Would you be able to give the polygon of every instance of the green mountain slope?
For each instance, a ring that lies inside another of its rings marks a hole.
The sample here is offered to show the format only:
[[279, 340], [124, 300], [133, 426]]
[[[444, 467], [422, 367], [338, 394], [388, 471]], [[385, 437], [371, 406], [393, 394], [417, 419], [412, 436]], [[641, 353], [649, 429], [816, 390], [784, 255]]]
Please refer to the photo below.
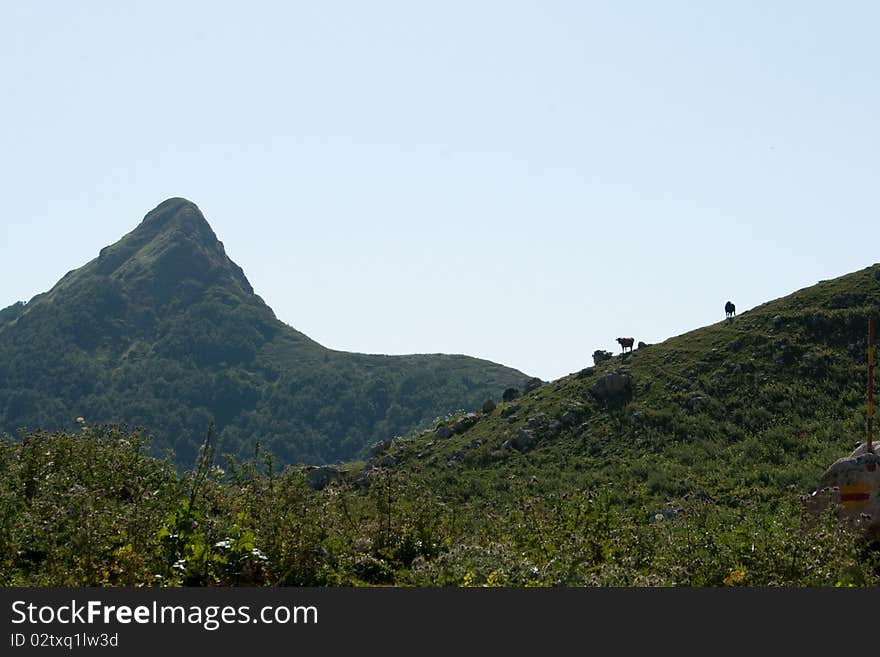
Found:
[[865, 439], [867, 316], [880, 310], [880, 264], [870, 268], [810, 287], [723, 321], [611, 359], [544, 386], [485, 415], [480, 415], [468, 430], [441, 441], [429, 436], [399, 441], [394, 452], [399, 468], [425, 475], [453, 470], [463, 478], [484, 481], [494, 472], [535, 475], [539, 490], [611, 484], [619, 500], [657, 506], [690, 495], [707, 495], [716, 499], [760, 492], [767, 495], [810, 490], [825, 467]]
[[458, 409], [476, 407], [487, 398], [499, 399], [504, 388], [522, 385], [528, 378], [516, 370], [475, 358], [447, 355], [383, 356], [330, 351], [277, 319], [272, 311], [253, 290], [241, 269], [231, 261], [197, 206], [183, 198], [167, 199], [145, 217], [139, 226], [86, 265], [65, 275], [50, 291], [0, 311], [0, 431], [14, 432], [23, 427], [71, 428], [79, 416], [90, 422], [121, 422], [144, 427], [156, 436], [155, 449], [173, 449], [178, 463], [190, 464], [212, 418], [221, 436], [220, 451], [249, 455], [258, 441], [284, 462], [325, 462], [354, 457], [369, 443], [423, 426]]
[[733, 318], [600, 363], [479, 413], [463, 414], [377, 447], [367, 459], [336, 468], [272, 468], [263, 458], [218, 471], [207, 460], [186, 476], [140, 453], [138, 437], [97, 427], [54, 435], [31, 435], [19, 443], [0, 442], [0, 584], [25, 585], [257, 584], [261, 585], [576, 586], [581, 585], [792, 586], [879, 585], [880, 546], [830, 517], [805, 515], [800, 497], [812, 490], [825, 468], [864, 438], [866, 317], [880, 308], [880, 265], [769, 302]]
[[880, 310], [880, 264], [809, 288], [723, 321], [611, 359], [541, 387], [490, 412], [449, 420], [432, 432], [405, 437], [371, 459], [355, 481], [368, 486], [396, 486], [399, 491], [431, 491], [434, 513], [445, 519], [446, 549], [413, 567], [398, 562], [397, 580], [422, 583], [605, 584], [840, 583], [880, 577], [879, 552], [838, 526], [819, 525], [805, 518], [800, 497], [812, 491], [825, 468], [865, 439], [867, 316]]

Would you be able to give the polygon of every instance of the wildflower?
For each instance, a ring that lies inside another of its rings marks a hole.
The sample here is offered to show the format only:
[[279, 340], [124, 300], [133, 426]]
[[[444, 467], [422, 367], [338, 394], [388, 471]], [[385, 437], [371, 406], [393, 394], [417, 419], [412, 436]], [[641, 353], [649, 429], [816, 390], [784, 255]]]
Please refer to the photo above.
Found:
[[741, 583], [745, 580], [746, 574], [746, 570], [742, 567], [735, 567], [730, 573], [722, 582], [727, 586], [731, 586], [736, 585]]

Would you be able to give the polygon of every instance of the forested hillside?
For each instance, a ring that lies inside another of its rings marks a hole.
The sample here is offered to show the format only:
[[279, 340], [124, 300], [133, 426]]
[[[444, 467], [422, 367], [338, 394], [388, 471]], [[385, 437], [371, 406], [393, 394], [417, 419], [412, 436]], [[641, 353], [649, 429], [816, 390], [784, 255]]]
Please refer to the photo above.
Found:
[[475, 408], [488, 398], [499, 400], [506, 387], [521, 387], [529, 377], [515, 370], [483, 360], [456, 355], [381, 356], [329, 350], [277, 319], [269, 306], [256, 294], [239, 266], [232, 262], [196, 205], [184, 199], [169, 199], [147, 214], [139, 226], [86, 265], [65, 275], [50, 291], [0, 311], [0, 432], [15, 434], [20, 428], [70, 429], [82, 418], [89, 423], [114, 422], [140, 427], [154, 436], [154, 454], [172, 450], [177, 464], [190, 464], [211, 421], [215, 423], [223, 453], [251, 455], [258, 441], [285, 463], [320, 463], [352, 458], [373, 442], [410, 431], [457, 410]]

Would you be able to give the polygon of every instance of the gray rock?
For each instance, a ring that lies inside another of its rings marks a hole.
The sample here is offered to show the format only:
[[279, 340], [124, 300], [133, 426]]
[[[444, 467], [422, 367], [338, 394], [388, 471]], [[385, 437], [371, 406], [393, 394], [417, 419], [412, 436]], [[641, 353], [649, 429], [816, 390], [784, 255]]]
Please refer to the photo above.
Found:
[[491, 414], [496, 408], [496, 403], [491, 399], [487, 399], [483, 404], [481, 409], [483, 413], [487, 414]]
[[395, 456], [389, 454], [384, 456], [379, 462], [380, 467], [391, 467], [397, 464], [398, 460]]
[[880, 449], [880, 444], [876, 441], [872, 442], [873, 452], [869, 452], [867, 442], [862, 442], [857, 445], [854, 451], [850, 454], [849, 458], [852, 459], [870, 453], [876, 454]]
[[524, 393], [530, 392], [542, 386], [544, 383], [540, 378], [534, 377], [527, 381], [524, 387]]
[[527, 424], [530, 429], [538, 429], [546, 423], [546, 416], [543, 412], [531, 417], [527, 419]]
[[306, 474], [308, 484], [311, 489], [316, 490], [321, 490], [332, 482], [343, 478], [344, 472], [338, 468], [331, 466], [321, 466], [307, 469]]
[[532, 448], [536, 443], [538, 439], [531, 430], [525, 429], [520, 429], [517, 434], [512, 440], [511, 443], [512, 447], [521, 452], [524, 452]]
[[516, 413], [519, 408], [518, 404], [512, 403], [502, 409], [501, 414], [500, 412], [501, 417], [507, 417], [512, 415]]
[[392, 440], [384, 440], [375, 443], [371, 446], [369, 454], [370, 454], [370, 457], [374, 457], [386, 451], [392, 444]]
[[442, 440], [446, 439], [452, 436], [454, 433], [453, 429], [447, 425], [442, 425], [435, 431], [435, 439]]
[[[821, 476], [819, 482], [820, 487], [848, 485], [861, 482], [861, 480], [880, 480], [880, 470], [879, 466], [880, 458], [876, 453], [868, 453], [866, 447], [861, 446], [854, 451], [852, 456], [841, 458], [834, 462]], [[880, 505], [880, 495], [876, 501]], [[868, 469], [869, 464], [873, 466], [872, 470]]]
[[577, 414], [572, 411], [567, 411], [560, 416], [559, 421], [562, 425], [567, 426], [574, 424], [577, 420]]
[[464, 454], [463, 450], [459, 450], [454, 453], [447, 459], [447, 464], [451, 464], [455, 463], [459, 461], [463, 458]]
[[624, 370], [617, 370], [604, 375], [591, 386], [590, 391], [596, 398], [602, 401], [609, 402], [619, 401], [627, 398], [631, 396], [632, 388], [632, 379], [629, 373]]
[[815, 492], [802, 498], [807, 511], [814, 514], [819, 513], [830, 507], [835, 509], [838, 517], [855, 527], [864, 530], [875, 540], [880, 540], [880, 455], [868, 452], [865, 445], [861, 445], [850, 456], [836, 460], [820, 477], [819, 486]]
[[548, 432], [555, 434], [560, 431], [563, 425], [559, 420], [554, 420], [550, 422], [547, 428]]
[[476, 424], [478, 417], [476, 413], [470, 412], [458, 420], [456, 422], [453, 426], [453, 432], [457, 434], [463, 433]]

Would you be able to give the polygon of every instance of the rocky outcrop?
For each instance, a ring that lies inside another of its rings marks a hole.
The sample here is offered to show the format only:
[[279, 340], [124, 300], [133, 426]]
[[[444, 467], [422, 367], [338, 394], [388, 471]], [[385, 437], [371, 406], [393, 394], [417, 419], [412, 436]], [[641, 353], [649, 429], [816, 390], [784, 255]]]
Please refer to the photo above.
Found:
[[817, 514], [830, 507], [836, 509], [839, 518], [853, 526], [862, 529], [880, 539], [880, 455], [867, 451], [867, 444], [863, 444], [849, 456], [837, 460], [821, 475], [817, 490], [804, 498], [804, 505], [809, 512]]
[[546, 414], [542, 413], [539, 413], [534, 416], [527, 418], [527, 425], [529, 429], [539, 429], [546, 424]]
[[453, 426], [452, 429], [455, 434], [463, 433], [469, 429], [477, 423], [479, 417], [476, 413], [470, 412], [457, 420]]
[[370, 447], [369, 456], [372, 458], [378, 456], [386, 451], [390, 448], [392, 444], [392, 440], [384, 440], [375, 443]]
[[502, 409], [501, 414], [500, 412], [501, 417], [509, 417], [515, 415], [519, 408], [519, 405], [512, 403]]
[[528, 393], [544, 385], [544, 382], [540, 378], [534, 377], [527, 381], [524, 387], [524, 393]]
[[331, 466], [326, 466], [314, 467], [315, 466], [306, 469], [306, 477], [309, 487], [313, 490], [321, 490], [331, 483], [342, 479], [346, 473], [341, 469]]
[[607, 404], [618, 403], [628, 401], [632, 395], [632, 378], [628, 371], [624, 369], [620, 369], [606, 374], [600, 378], [591, 386], [590, 391], [593, 396], [598, 400]]
[[520, 429], [515, 437], [510, 442], [510, 446], [518, 451], [523, 452], [527, 451], [534, 447], [538, 440], [538, 438], [532, 430], [526, 429]]
[[566, 411], [559, 417], [559, 421], [561, 425], [566, 427], [571, 426], [578, 420], [578, 416], [575, 412], [571, 411]]

